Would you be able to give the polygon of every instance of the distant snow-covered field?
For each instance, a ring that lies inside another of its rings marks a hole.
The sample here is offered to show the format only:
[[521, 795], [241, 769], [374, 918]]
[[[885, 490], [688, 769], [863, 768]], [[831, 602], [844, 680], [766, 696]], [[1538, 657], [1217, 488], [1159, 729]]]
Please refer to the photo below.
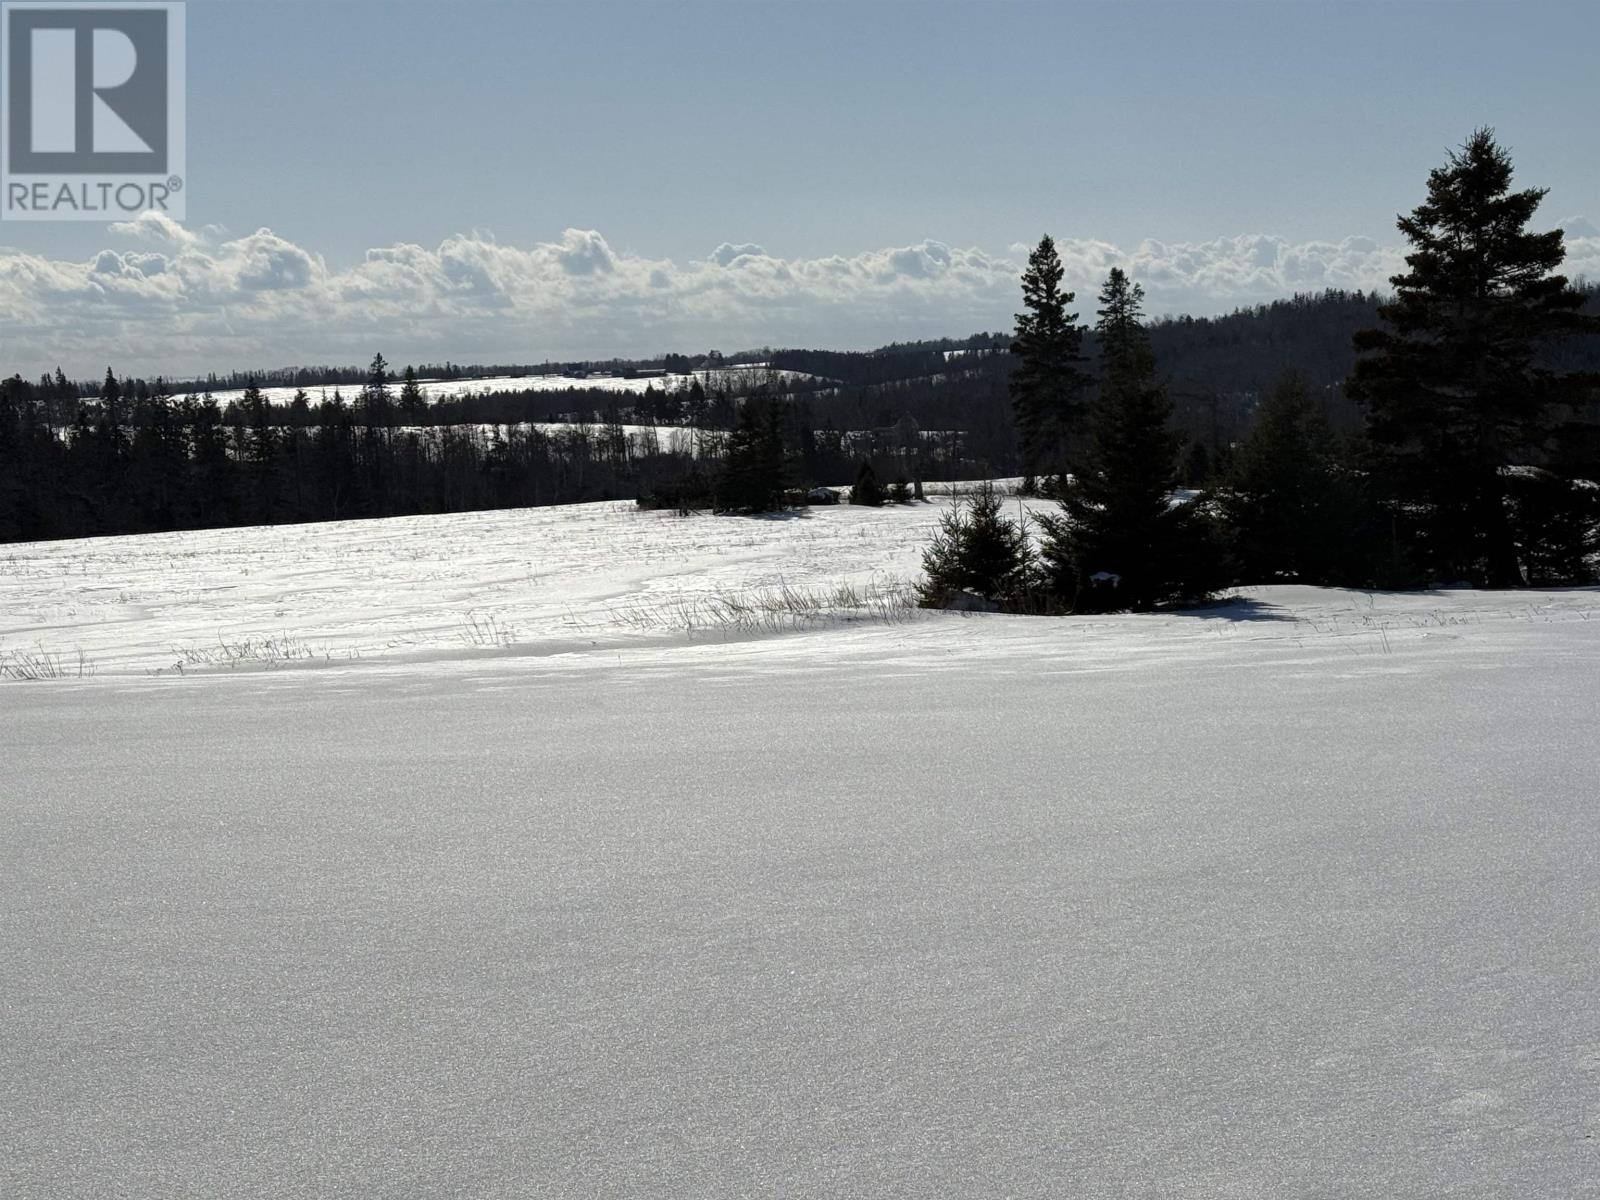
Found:
[[[708, 389], [727, 387], [737, 390], [762, 382], [786, 382], [817, 377], [801, 372], [771, 368], [765, 364], [746, 365], [640, 377], [595, 373], [584, 375], [548, 374], [499, 375], [454, 379], [419, 379], [419, 388], [428, 401], [499, 391], [561, 391], [571, 389], [590, 389], [638, 395], [653, 387], [657, 391], [686, 389], [697, 379]], [[261, 388], [262, 396], [273, 404], [286, 405], [303, 389], [314, 403], [338, 390], [348, 402], [361, 392], [361, 384], [296, 387], [274, 386]], [[240, 400], [245, 389], [217, 389], [210, 393], [220, 404]], [[392, 387], [397, 395], [401, 383], [396, 379]]]
[[10, 1197], [953, 1197], [1507, 1197], [1592, 1195], [1600, 1178], [1600, 755], [1600, 591], [1388, 594], [1272, 586], [1195, 613], [1056, 619], [912, 613], [894, 603], [945, 501], [909, 509], [821, 509], [781, 519], [687, 518], [608, 505], [0, 547], [0, 655], [60, 664], [68, 678], [0, 682], [0, 1196]]

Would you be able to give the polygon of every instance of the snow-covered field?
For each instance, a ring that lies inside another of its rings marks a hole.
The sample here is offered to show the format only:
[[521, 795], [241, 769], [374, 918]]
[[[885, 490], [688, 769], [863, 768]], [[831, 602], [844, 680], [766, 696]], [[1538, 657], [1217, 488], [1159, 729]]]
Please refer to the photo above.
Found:
[[[423, 661], [534, 656], [628, 643], [672, 641], [716, 616], [693, 621], [695, 606], [723, 598], [758, 600], [791, 589], [820, 595], [848, 583], [878, 594], [914, 576], [940, 507], [936, 504], [874, 510], [844, 506], [768, 518], [710, 517], [639, 511], [631, 501], [364, 522], [342, 522], [0, 546], [0, 656], [55, 655], [75, 669], [81, 651], [98, 676], [194, 671], [213, 656], [237, 666]], [[293, 646], [295, 654], [226, 654], [227, 646]], [[740, 634], [740, 628], [717, 625], [700, 636]]]
[[[1600, 592], [1371, 594], [1270, 587], [1196, 614], [1057, 620], [853, 610], [838, 589], [883, 595], [910, 573], [939, 509], [828, 509], [789, 519], [689, 518], [598, 506], [0, 547], [0, 652], [92, 665], [94, 677], [0, 683], [0, 1196], [11, 1197], [1015, 1196], [1240, 1197], [1567, 1197], [1600, 1193], [1600, 754]], [[718, 624], [784, 589], [834, 599], [817, 614]]]
[[[433, 400], [500, 391], [561, 391], [571, 389], [591, 389], [641, 395], [649, 388], [659, 391], [689, 388], [696, 378], [708, 389], [726, 388], [738, 391], [764, 382], [773, 384], [818, 378], [802, 372], [772, 368], [763, 363], [642, 377], [595, 373], [580, 376], [560, 374], [487, 376], [455, 379], [419, 379], [419, 387], [426, 399]], [[339, 390], [348, 402], [361, 391], [360, 383], [346, 385], [310, 386], [303, 389], [314, 402]], [[264, 398], [275, 405], [287, 405], [300, 389], [294, 386], [273, 386], [260, 389]], [[219, 404], [240, 400], [245, 389], [221, 389], [210, 392]], [[397, 394], [400, 385], [398, 379], [392, 386]]]

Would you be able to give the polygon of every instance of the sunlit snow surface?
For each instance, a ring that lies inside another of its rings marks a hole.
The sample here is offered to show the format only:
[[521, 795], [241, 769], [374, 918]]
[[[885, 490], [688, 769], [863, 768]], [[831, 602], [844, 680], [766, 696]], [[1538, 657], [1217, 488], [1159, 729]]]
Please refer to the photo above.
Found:
[[[1057, 620], [940, 615], [890, 623], [835, 616], [797, 632], [691, 630], [618, 617], [625, 611], [684, 612], [683, 600], [910, 575], [938, 508], [821, 511], [785, 520], [677, 517], [602, 505], [395, 521], [0, 547], [0, 652], [84, 654], [96, 676], [0, 684], [0, 1197], [1038, 1196], [1221, 1197], [1568, 1197], [1600, 1191], [1600, 592], [1375, 594], [1272, 588], [1197, 614]], [[313, 656], [206, 666], [189, 646], [310, 646]]]

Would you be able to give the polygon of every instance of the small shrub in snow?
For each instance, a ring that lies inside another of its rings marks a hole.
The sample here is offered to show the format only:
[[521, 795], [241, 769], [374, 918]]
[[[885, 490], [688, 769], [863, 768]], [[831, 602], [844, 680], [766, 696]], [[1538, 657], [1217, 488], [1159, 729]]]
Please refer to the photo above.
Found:
[[940, 527], [922, 560], [927, 579], [919, 588], [920, 602], [927, 607], [945, 607], [957, 593], [966, 592], [1004, 604], [1021, 604], [1032, 586], [1036, 563], [1023, 526], [1003, 513], [1001, 496], [986, 482], [973, 494], [940, 518]]
[[861, 461], [850, 494], [850, 504], [878, 507], [884, 503], [884, 494], [870, 461]]

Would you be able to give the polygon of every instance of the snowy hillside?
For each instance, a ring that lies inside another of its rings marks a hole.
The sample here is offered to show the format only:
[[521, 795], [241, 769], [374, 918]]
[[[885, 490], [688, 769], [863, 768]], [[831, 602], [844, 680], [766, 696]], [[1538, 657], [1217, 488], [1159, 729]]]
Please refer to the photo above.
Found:
[[192, 670], [218, 646], [273, 641], [305, 651], [308, 661], [474, 657], [484, 651], [538, 655], [670, 631], [676, 613], [714, 596], [757, 596], [787, 587], [821, 595], [845, 584], [891, 589], [918, 571], [920, 551], [936, 523], [938, 504], [879, 509], [819, 508], [775, 518], [691, 516], [639, 511], [631, 501], [374, 521], [233, 529], [0, 547], [0, 654], [39, 650], [92, 659], [98, 674], [146, 673], [183, 664]]
[[595, 506], [9, 546], [0, 555], [0, 653], [56, 662], [73, 678], [0, 683], [0, 1122], [0, 1196], [220, 1197], [1502, 1197], [1590, 1195], [1600, 1186], [1600, 923], [1599, 592], [1374, 594], [1268, 587], [1197, 613], [1065, 620], [910, 613], [892, 603], [941, 508], [820, 509], [784, 519], [694, 518]]
[[[688, 389], [696, 379], [707, 389], [745, 390], [762, 383], [775, 384], [818, 378], [803, 372], [773, 368], [763, 362], [677, 373], [627, 375], [596, 372], [579, 375], [557, 374], [494, 375], [449, 379], [418, 379], [418, 387], [428, 401], [497, 392], [565, 391], [571, 389], [595, 390], [638, 395], [653, 387], [656, 391]], [[299, 391], [305, 391], [313, 404], [337, 391], [349, 402], [362, 392], [360, 383], [342, 385], [274, 386], [260, 388], [263, 398], [275, 405], [288, 405]], [[243, 398], [244, 388], [212, 389], [209, 394], [221, 405]], [[391, 390], [397, 394], [401, 383], [396, 379]], [[204, 390], [196, 383], [192, 389]]]

